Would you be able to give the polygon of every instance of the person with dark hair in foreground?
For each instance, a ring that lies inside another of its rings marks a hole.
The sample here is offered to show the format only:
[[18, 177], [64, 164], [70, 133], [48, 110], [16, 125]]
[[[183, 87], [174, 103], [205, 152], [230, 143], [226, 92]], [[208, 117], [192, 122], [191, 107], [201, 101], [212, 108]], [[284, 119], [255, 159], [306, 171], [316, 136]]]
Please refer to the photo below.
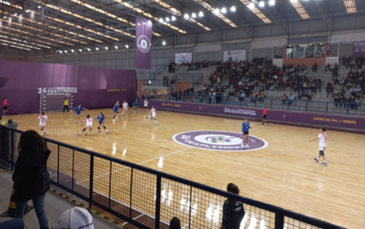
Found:
[[47, 168], [47, 161], [51, 153], [48, 149], [45, 141], [36, 131], [28, 130], [21, 135], [18, 148], [19, 152], [19, 156], [17, 160], [15, 170], [12, 178], [14, 182], [14, 190], [15, 188], [14, 196], [16, 209], [15, 218], [23, 218], [26, 206], [28, 201], [32, 200], [41, 229], [48, 228], [48, 218], [44, 207], [45, 195], [50, 187], [50, 177]]
[[327, 134], [325, 133], [326, 129], [327, 128], [321, 127], [320, 129], [321, 133], [317, 136], [318, 137], [309, 141], [311, 142], [315, 141], [319, 139], [319, 156], [316, 158], [313, 159], [318, 163], [320, 158], [323, 157], [323, 163], [320, 165], [325, 166], [327, 166], [326, 158], [324, 154], [324, 152], [326, 148], [327, 138]]
[[170, 222], [170, 224], [169, 229], [181, 229], [181, 226], [180, 219], [176, 217], [173, 217]]
[[[221, 229], [239, 229], [240, 227], [241, 222], [245, 214], [244, 207], [241, 201], [235, 201], [237, 200], [230, 198], [229, 198], [224, 202], [223, 209], [223, 216]], [[239, 194], [239, 190], [238, 186], [232, 183], [227, 184], [227, 191], [238, 195]]]

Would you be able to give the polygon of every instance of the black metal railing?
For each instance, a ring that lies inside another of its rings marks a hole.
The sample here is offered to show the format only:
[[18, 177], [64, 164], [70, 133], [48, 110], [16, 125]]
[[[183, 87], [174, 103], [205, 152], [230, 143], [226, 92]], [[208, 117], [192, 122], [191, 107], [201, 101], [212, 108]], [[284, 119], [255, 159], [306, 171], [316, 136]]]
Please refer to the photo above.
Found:
[[[170, 219], [176, 216], [180, 218], [183, 228], [220, 228], [223, 211], [221, 207], [227, 198], [232, 198], [243, 203], [246, 213], [241, 222], [241, 226], [252, 228], [268, 228], [272, 229], [295, 228], [315, 228], [336, 229], [343, 228], [338, 226], [281, 208], [227, 192], [185, 179], [125, 161], [46, 138], [47, 145], [51, 152], [47, 165], [53, 185], [87, 202], [91, 208], [95, 206], [140, 228], [168, 229]], [[16, 146], [22, 131], [0, 126], [0, 159], [4, 165], [13, 170], [18, 155]]]

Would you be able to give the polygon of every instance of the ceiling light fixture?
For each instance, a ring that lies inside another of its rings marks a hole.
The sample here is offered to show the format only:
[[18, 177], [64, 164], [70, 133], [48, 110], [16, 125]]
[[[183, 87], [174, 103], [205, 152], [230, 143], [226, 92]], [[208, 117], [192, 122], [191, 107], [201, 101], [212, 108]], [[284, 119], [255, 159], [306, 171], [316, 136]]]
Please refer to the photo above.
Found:
[[38, 9], [41, 9], [43, 7], [40, 5], [39, 4]]
[[250, 3], [249, 3], [247, 7], [251, 10], [253, 10], [255, 8], [255, 4], [252, 2]]
[[200, 17], [204, 17], [204, 14], [201, 10], [198, 15]]
[[185, 19], [189, 19], [190, 16], [187, 14], [185, 14], [184, 17]]
[[98, 47], [94, 48], [97, 50], [95, 51], [99, 51], [99, 48]]
[[170, 20], [167, 16], [165, 19], [166, 22], [169, 22]]
[[118, 49], [118, 46], [115, 46], [115, 49]]
[[108, 47], [106, 45], [105, 49], [108, 50]]
[[196, 13], [192, 13], [192, 16], [190, 17], [195, 18], [197, 17]]
[[129, 45], [127, 44], [125, 46], [127, 50], [129, 47]]
[[224, 6], [221, 10], [222, 15], [223, 14], [227, 13], [227, 11], [225, 7]]
[[258, 5], [259, 5], [259, 7], [263, 8], [265, 6], [265, 2], [264, 1], [260, 1]]
[[82, 49], [79, 49], [79, 52], [82, 52]]
[[74, 51], [75, 50], [71, 49], [71, 52], [74, 53]]
[[276, 2], [275, 0], [270, 0], [269, 3], [270, 6], [274, 6]]
[[161, 23], [165, 22], [164, 21], [163, 18], [160, 18], [159, 21]]
[[162, 42], [163, 47], [164, 46], [166, 45], [166, 41], [164, 39]]
[[174, 16], [172, 16], [171, 19], [172, 21], [176, 21], [176, 17]]
[[234, 6], [233, 5], [230, 9], [231, 12], [236, 12], [236, 7]]

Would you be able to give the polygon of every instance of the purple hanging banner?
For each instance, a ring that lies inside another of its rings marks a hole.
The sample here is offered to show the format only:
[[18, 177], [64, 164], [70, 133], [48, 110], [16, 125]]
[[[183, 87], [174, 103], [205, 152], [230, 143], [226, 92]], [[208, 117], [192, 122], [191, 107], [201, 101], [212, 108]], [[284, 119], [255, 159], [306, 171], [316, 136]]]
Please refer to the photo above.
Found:
[[137, 17], [136, 20], [136, 56], [135, 67], [138, 68], [147, 69], [151, 69], [151, 59], [152, 37], [152, 21]]
[[365, 42], [354, 42], [353, 45], [353, 58], [361, 57], [365, 56]]

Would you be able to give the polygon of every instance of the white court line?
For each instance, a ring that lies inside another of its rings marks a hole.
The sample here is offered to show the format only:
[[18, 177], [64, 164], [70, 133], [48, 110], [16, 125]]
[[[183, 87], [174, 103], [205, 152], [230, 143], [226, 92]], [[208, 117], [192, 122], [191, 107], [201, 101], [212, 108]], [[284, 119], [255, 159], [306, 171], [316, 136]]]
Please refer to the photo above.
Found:
[[[149, 214], [142, 212], [142, 211], [130, 206], [129, 205], [124, 203], [120, 201], [110, 197], [110, 199], [111, 200], [112, 200], [116, 202], [132, 209], [138, 212], [143, 213], [139, 216], [146, 215], [154, 219], [155, 219], [155, 217]], [[102, 193], [95, 190], [92, 191], [98, 194], [107, 198], [109, 198], [109, 196], [106, 195]], [[160, 222], [162, 222], [166, 224], [167, 225], [168, 225], [170, 224], [160, 219]], [[89, 189], [89, 188], [83, 185], [79, 184], [79, 185], [85, 187], [83, 188]], [[139, 217], [138, 215], [137, 217]]]
[[[161, 156], [150, 159], [136, 164], [139, 164], [137, 165], [143, 164], [149, 162], [153, 160], [160, 159], [162, 157], [164, 157], [172, 155], [189, 149], [192, 149], [192, 147], [188, 148], [186, 148], [182, 150], [176, 151], [165, 155], [161, 155]], [[112, 171], [111, 173], [109, 172], [93, 177], [93, 179], [95, 179], [117, 172], [124, 170], [128, 168], [131, 168], [127, 166], [124, 167], [117, 170]], [[75, 183], [81, 185], [81, 183], [86, 182], [84, 181], [88, 181], [91, 179], [87, 179], [83, 180]]]
[[[144, 213], [132, 219], [135, 220], [143, 216], [144, 215], [146, 214]], [[121, 225], [125, 225], [129, 223], [128, 221], [124, 223]]]
[[182, 227], [180, 228], [182, 229], [186, 227], [193, 222], [191, 221], [189, 222], [185, 225]]

